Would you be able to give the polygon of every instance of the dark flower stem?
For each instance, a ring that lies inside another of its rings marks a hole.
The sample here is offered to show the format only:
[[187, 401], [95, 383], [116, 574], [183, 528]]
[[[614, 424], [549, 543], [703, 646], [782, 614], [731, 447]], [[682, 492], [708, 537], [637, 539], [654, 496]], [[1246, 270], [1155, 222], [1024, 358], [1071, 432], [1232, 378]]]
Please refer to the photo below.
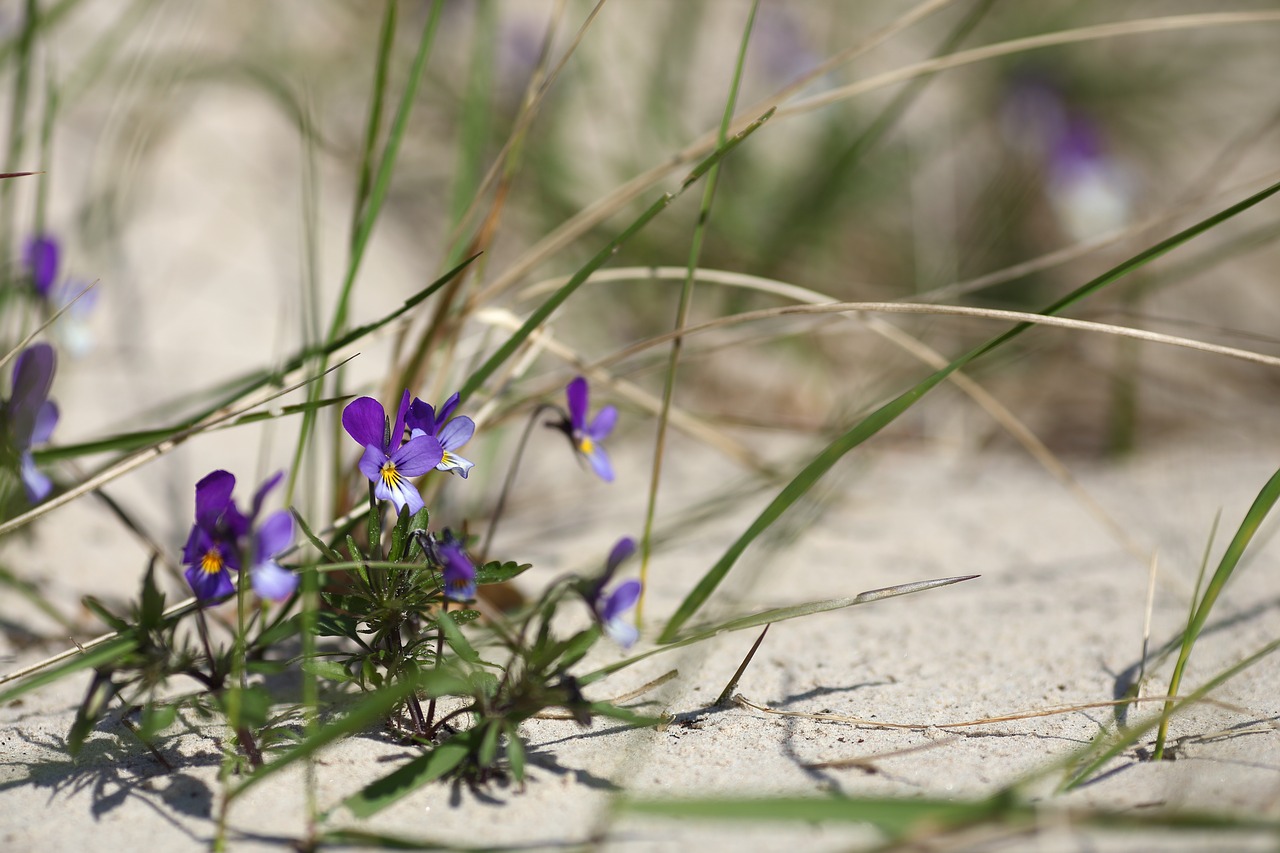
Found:
[[[436, 707], [436, 697], [432, 696], [428, 703], [427, 716], [425, 730], [428, 737], [434, 736], [436, 728], [434, 722]], [[437, 670], [441, 664], [443, 652], [444, 631], [437, 621], [437, 628], [435, 666]], [[447, 612], [449, 602], [446, 598], [442, 602], [442, 614]]]
[[484, 565], [487, 561], [490, 548], [499, 522], [503, 515], [508, 497], [534, 425], [544, 411], [552, 411], [564, 415], [563, 411], [553, 404], [542, 403], [533, 410], [523, 433], [515, 455], [509, 468], [480, 553], [479, 564]]

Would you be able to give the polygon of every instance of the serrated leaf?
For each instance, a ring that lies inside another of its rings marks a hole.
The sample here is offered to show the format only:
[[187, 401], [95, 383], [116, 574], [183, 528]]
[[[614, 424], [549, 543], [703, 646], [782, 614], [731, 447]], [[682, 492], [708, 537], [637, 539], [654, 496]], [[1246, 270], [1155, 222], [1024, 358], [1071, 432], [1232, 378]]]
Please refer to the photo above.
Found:
[[483, 585], [506, 582], [522, 574], [531, 568], [533, 564], [527, 563], [520, 564], [513, 561], [504, 562], [492, 561], [476, 569], [476, 584]]

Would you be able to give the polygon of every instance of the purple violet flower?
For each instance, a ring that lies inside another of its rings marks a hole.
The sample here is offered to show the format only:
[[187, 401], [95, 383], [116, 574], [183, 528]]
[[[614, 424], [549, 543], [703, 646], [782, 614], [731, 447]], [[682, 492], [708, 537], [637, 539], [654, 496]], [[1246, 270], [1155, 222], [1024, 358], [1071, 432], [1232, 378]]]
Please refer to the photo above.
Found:
[[590, 588], [588, 603], [606, 635], [625, 649], [631, 647], [639, 637], [636, 627], [623, 619], [624, 614], [633, 608], [639, 599], [642, 587], [640, 581], [632, 579], [622, 582], [607, 596], [603, 589], [608, 585], [620, 564], [633, 554], [636, 549], [635, 541], [625, 536], [616, 543], [610, 554], [603, 574]]
[[185, 575], [198, 600], [202, 603], [225, 597], [235, 592], [229, 572], [241, 568], [237, 541], [247, 525], [231, 499], [236, 478], [225, 470], [215, 470], [196, 484], [195, 519], [183, 552], [183, 562], [188, 566]]
[[460, 542], [453, 535], [450, 531], [446, 530], [441, 538], [433, 540], [433, 557], [441, 565], [444, 594], [447, 599], [461, 602], [473, 600], [476, 596], [476, 568]]
[[38, 295], [43, 299], [48, 299], [59, 270], [61, 253], [59, 243], [53, 238], [41, 235], [29, 239], [25, 245], [24, 262], [31, 277], [32, 284]]
[[232, 498], [236, 478], [229, 472], [218, 470], [206, 476], [196, 485], [196, 518], [184, 550], [184, 561], [189, 567], [185, 574], [197, 597], [202, 603], [225, 597], [235, 592], [229, 571], [241, 569], [241, 554], [246, 542], [252, 543], [252, 561], [248, 574], [254, 591], [260, 598], [275, 602], [286, 600], [297, 588], [298, 578], [275, 561], [275, 557], [291, 545], [294, 537], [294, 521], [288, 510], [277, 510], [255, 529], [255, 523], [266, 495], [283, 479], [283, 471], [273, 475], [256, 492], [249, 516], [242, 515]]
[[46, 343], [38, 343], [26, 349], [17, 357], [12, 374], [11, 398], [2, 405], [3, 422], [10, 451], [16, 455], [21, 479], [28, 499], [34, 504], [42, 500], [52, 491], [52, 481], [36, 468], [31, 450], [32, 446], [48, 441], [58, 420], [58, 408], [48, 397], [56, 364], [56, 357], [53, 347]]
[[391, 500], [399, 513], [407, 506], [412, 516], [423, 508], [424, 503], [417, 489], [408, 481], [434, 468], [442, 461], [444, 454], [440, 441], [433, 435], [422, 434], [403, 441], [406, 416], [410, 405], [410, 394], [406, 388], [388, 438], [386, 413], [382, 405], [371, 397], [361, 397], [350, 403], [343, 411], [342, 423], [349, 435], [365, 448], [358, 468], [375, 485], [374, 496], [381, 500]]
[[589, 463], [597, 475], [608, 483], [613, 481], [614, 473], [608, 457], [601, 444], [613, 430], [617, 420], [617, 409], [612, 406], [606, 406], [599, 411], [588, 426], [587, 419], [589, 404], [589, 388], [585, 378], [580, 376], [570, 382], [566, 389], [568, 416], [561, 424], [554, 424], [568, 436], [576, 452]]
[[465, 479], [474, 463], [452, 452], [468, 442], [474, 434], [475, 428], [474, 420], [466, 416], [450, 417], [460, 400], [459, 393], [454, 393], [440, 408], [439, 413], [430, 405], [417, 398], [413, 400], [406, 418], [406, 423], [412, 439], [424, 434], [435, 437], [440, 443], [443, 455], [441, 461], [435, 466], [436, 470], [457, 473]]

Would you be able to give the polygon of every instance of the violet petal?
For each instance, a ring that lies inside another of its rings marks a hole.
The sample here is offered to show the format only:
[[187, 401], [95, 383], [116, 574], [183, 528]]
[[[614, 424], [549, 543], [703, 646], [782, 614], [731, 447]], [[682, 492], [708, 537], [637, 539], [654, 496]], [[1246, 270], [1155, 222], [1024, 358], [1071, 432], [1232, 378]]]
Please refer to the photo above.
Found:
[[566, 392], [571, 426], [574, 430], [581, 430], [585, 428], [588, 405], [589, 390], [587, 382], [584, 377], [579, 376], [572, 380], [566, 388]]
[[231, 503], [231, 497], [235, 483], [235, 476], [224, 470], [214, 470], [196, 484], [196, 506], [195, 517], [198, 524], [207, 531], [213, 531], [218, 521]]
[[370, 397], [360, 397], [347, 405], [344, 409], [342, 416], [343, 427], [356, 442], [367, 447], [385, 448], [384, 439], [384, 432], [386, 428], [386, 415], [382, 404]]

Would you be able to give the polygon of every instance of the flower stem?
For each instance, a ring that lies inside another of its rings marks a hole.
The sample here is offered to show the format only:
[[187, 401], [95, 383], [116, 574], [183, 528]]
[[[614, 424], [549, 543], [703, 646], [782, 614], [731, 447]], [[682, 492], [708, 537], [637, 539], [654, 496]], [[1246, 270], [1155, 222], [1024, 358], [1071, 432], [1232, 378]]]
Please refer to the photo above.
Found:
[[548, 403], [542, 403], [537, 406], [531, 414], [521, 438], [515, 455], [509, 468], [480, 553], [479, 564], [483, 565], [487, 560], [489, 552], [499, 521], [503, 515], [508, 497], [534, 425], [541, 414], [548, 410], [564, 414], [558, 407]]

